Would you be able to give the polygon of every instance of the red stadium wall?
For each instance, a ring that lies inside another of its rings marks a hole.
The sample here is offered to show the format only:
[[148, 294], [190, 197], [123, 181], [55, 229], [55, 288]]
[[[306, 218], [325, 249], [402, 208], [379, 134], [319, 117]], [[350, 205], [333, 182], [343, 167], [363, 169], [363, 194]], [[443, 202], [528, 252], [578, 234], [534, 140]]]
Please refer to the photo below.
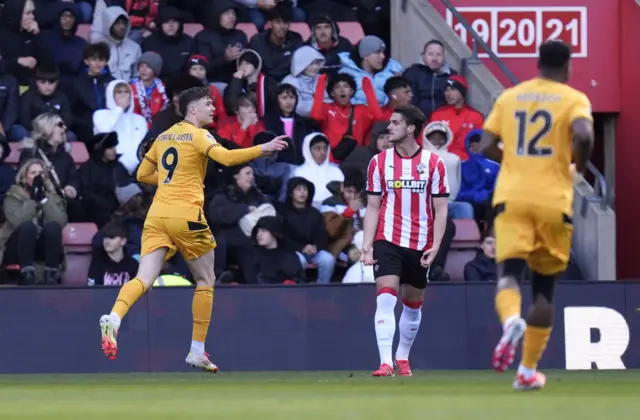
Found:
[[[573, 71], [571, 85], [587, 93], [593, 104], [594, 112], [618, 114], [616, 130], [616, 162], [617, 272], [620, 279], [640, 278], [640, 264], [636, 263], [637, 255], [636, 238], [640, 237], [640, 229], [636, 219], [640, 214], [640, 206], [635, 198], [637, 189], [633, 182], [640, 179], [640, 167], [635, 156], [640, 156], [640, 142], [637, 138], [640, 131], [640, 121], [636, 115], [640, 107], [640, 54], [636, 45], [640, 37], [640, 6], [633, 0], [522, 0], [511, 2], [507, 0], [453, 0], [452, 2], [518, 78], [522, 80], [536, 75], [535, 54], [538, 45], [550, 37], [560, 38], [571, 44], [574, 50]], [[471, 45], [471, 39], [439, 0], [429, 0], [455, 30]], [[511, 83], [493, 62], [484, 57], [484, 62], [506, 87]]]

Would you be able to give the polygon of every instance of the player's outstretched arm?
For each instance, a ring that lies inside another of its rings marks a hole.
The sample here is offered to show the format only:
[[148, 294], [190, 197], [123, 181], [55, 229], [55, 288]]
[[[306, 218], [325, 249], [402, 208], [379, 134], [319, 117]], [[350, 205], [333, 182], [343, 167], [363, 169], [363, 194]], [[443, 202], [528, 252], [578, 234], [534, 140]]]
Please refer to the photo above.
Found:
[[572, 130], [574, 146], [574, 154], [575, 168], [577, 172], [582, 174], [585, 171], [587, 162], [590, 160], [594, 142], [593, 127], [593, 122], [586, 118], [580, 118], [573, 121], [571, 128]]
[[243, 149], [228, 150], [217, 143], [210, 143], [205, 152], [208, 157], [225, 166], [234, 166], [248, 162], [264, 155], [268, 155], [278, 151], [285, 150], [288, 144], [284, 139], [287, 136], [280, 136], [269, 142], [261, 145]]
[[152, 162], [149, 158], [145, 156], [142, 161], [137, 170], [136, 177], [138, 182], [156, 186], [158, 185], [158, 180], [157, 165]]
[[371, 265], [375, 264], [375, 260], [373, 258], [373, 242], [378, 226], [380, 216], [381, 200], [381, 195], [377, 194], [373, 194], [369, 193], [367, 199], [367, 206], [363, 224], [363, 240], [361, 261], [366, 265]]

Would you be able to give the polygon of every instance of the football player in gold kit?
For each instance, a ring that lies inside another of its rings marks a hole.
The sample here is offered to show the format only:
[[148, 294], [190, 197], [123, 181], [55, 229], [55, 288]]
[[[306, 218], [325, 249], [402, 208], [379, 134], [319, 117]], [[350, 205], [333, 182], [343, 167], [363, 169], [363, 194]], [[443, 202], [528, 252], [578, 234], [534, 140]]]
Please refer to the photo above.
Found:
[[160, 273], [164, 261], [170, 258], [179, 250], [187, 262], [197, 284], [192, 304], [193, 326], [191, 350], [185, 360], [188, 365], [214, 373], [219, 370], [209, 359], [204, 347], [212, 310], [214, 276], [214, 250], [216, 243], [204, 217], [203, 205], [204, 199], [204, 181], [208, 160], [212, 159], [226, 166], [237, 165], [285, 149], [288, 144], [283, 135], [263, 145], [231, 151], [222, 147], [205, 128], [212, 122], [214, 109], [208, 87], [196, 87], [180, 93], [179, 106], [184, 120], [158, 136], [151, 148], [145, 155], [137, 172], [137, 181], [157, 186], [157, 190], [143, 227], [141, 258], [137, 276], [122, 287], [110, 314], [101, 317], [102, 350], [111, 361], [118, 355], [117, 336], [120, 323], [130, 308], [151, 286]]
[[[539, 76], [506, 90], [498, 99], [485, 123], [481, 148], [491, 157], [499, 139], [503, 145], [501, 166], [493, 197], [493, 204], [495, 211], [496, 260], [498, 264], [498, 280], [495, 305], [503, 327], [503, 334], [495, 349], [492, 362], [495, 370], [502, 372], [513, 362], [520, 339], [524, 336], [522, 358], [513, 387], [517, 390], [533, 390], [542, 388], [547, 380], [536, 368], [550, 336], [554, 313], [552, 300], [555, 278], [565, 271], [570, 257], [572, 228], [573, 184], [573, 157], [576, 171], [582, 173], [590, 157], [593, 143], [593, 123], [590, 103], [586, 95], [568, 86], [570, 70], [571, 49], [561, 41], [548, 41], [539, 47]], [[521, 302], [520, 283], [528, 265], [532, 273], [533, 303], [524, 320], [521, 316]]]

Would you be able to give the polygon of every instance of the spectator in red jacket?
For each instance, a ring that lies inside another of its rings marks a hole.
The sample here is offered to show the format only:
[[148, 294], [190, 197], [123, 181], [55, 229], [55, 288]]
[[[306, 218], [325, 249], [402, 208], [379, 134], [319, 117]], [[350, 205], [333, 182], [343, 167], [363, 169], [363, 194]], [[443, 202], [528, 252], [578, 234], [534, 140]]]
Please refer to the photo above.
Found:
[[[312, 110], [309, 116], [320, 124], [322, 131], [330, 141], [331, 157], [331, 162], [339, 162], [346, 158], [355, 147], [365, 144], [365, 137], [375, 121], [382, 118], [382, 111], [378, 103], [372, 83], [369, 78], [363, 78], [363, 89], [367, 98], [368, 105], [352, 105], [350, 102], [356, 90], [356, 83], [353, 77], [347, 74], [340, 74], [332, 75], [327, 84], [327, 74], [321, 76], [317, 83]], [[334, 102], [324, 103], [325, 89]]]
[[134, 108], [134, 113], [143, 116], [147, 122], [149, 128], [151, 128], [152, 117], [166, 108], [169, 104], [164, 83], [156, 76], [160, 74], [162, 67], [162, 59], [158, 53], [148, 51], [141, 55], [137, 63], [138, 73], [138, 77], [133, 78], [130, 84], [132, 89]]
[[258, 118], [255, 102], [246, 94], [241, 94], [236, 101], [235, 120], [227, 124], [218, 131], [218, 134], [225, 139], [229, 140], [241, 147], [245, 148], [253, 146], [253, 139], [256, 134], [265, 130], [263, 123]]
[[484, 117], [480, 112], [465, 103], [466, 94], [468, 89], [468, 83], [466, 79], [459, 75], [454, 75], [449, 78], [445, 92], [445, 98], [447, 105], [439, 108], [431, 115], [430, 122], [437, 121], [444, 121], [452, 131], [454, 136], [452, 144], [449, 146], [448, 151], [459, 156], [462, 161], [467, 160], [469, 157], [466, 150], [465, 139], [469, 132], [482, 127], [484, 123]]

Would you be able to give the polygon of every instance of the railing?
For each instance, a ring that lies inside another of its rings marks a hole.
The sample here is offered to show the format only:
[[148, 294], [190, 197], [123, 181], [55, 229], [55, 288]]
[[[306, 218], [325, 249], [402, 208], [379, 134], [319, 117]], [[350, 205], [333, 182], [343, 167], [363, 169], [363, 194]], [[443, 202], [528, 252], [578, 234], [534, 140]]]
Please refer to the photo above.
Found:
[[[521, 82], [492, 50], [457, 9], [450, 0], [439, 0], [464, 27], [468, 34], [472, 37], [473, 43], [472, 53], [468, 60], [472, 60], [475, 62], [479, 62], [478, 54], [479, 48], [483, 49], [487, 53], [489, 57], [508, 78], [514, 84]], [[609, 207], [610, 199], [605, 178], [597, 168], [590, 162], [587, 162], [587, 170], [594, 176], [595, 182], [594, 189], [596, 193], [593, 196], [585, 198], [581, 206], [583, 214], [586, 212], [586, 207], [589, 202], [600, 202], [601, 209], [605, 210]], [[403, 0], [402, 5], [402, 9], [406, 11], [408, 0]]]

